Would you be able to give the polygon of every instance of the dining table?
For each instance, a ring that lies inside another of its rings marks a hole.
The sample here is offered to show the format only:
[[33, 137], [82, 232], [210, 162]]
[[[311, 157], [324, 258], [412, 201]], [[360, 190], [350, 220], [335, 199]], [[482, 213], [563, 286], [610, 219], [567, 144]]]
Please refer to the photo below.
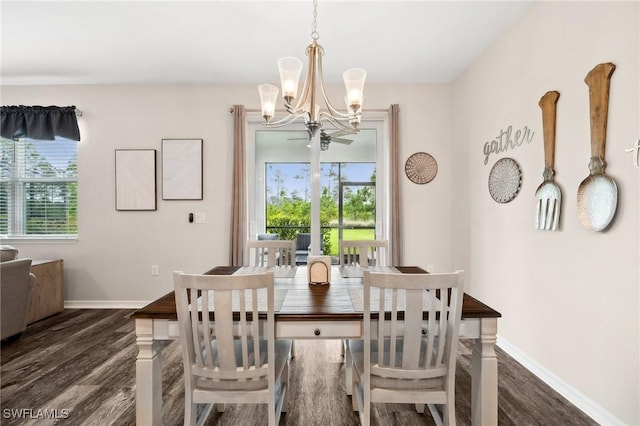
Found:
[[[209, 275], [224, 275], [272, 272], [274, 277], [275, 335], [276, 339], [350, 339], [363, 338], [363, 268], [358, 266], [332, 267], [330, 283], [321, 285], [309, 284], [306, 265], [281, 267], [268, 267], [217, 266], [202, 273]], [[179, 339], [175, 295], [172, 291], [133, 313], [138, 352], [135, 364], [136, 374], [136, 425], [161, 425], [163, 418], [162, 395], [162, 355], [163, 341]], [[463, 298], [462, 317], [460, 324], [459, 338], [472, 340], [471, 363], [471, 424], [476, 425], [497, 425], [498, 411], [498, 369], [495, 347], [497, 336], [497, 320], [502, 316], [499, 312], [466, 293]], [[400, 273], [427, 273], [422, 267], [412, 266], [367, 267], [372, 271]], [[351, 366], [348, 351], [345, 354], [345, 390], [351, 395]], [[205, 416], [210, 408], [203, 410], [201, 414]]]

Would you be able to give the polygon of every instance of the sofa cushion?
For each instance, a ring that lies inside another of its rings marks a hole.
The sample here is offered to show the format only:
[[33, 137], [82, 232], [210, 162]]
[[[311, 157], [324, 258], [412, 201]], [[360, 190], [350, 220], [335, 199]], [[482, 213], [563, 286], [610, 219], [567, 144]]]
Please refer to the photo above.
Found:
[[279, 240], [279, 234], [277, 233], [261, 233], [257, 235], [257, 239], [260, 240]]
[[18, 251], [15, 247], [8, 245], [0, 245], [0, 262], [8, 261], [17, 259], [18, 257]]

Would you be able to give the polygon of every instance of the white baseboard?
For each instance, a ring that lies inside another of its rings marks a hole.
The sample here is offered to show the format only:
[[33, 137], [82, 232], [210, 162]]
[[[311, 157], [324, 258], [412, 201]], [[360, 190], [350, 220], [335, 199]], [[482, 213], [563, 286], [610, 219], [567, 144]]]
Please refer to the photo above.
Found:
[[497, 345], [512, 357], [544, 382], [601, 425], [625, 425], [622, 421], [592, 400], [552, 373], [502, 337], [498, 336], [497, 341]]
[[64, 300], [64, 309], [140, 309], [153, 301], [125, 300]]

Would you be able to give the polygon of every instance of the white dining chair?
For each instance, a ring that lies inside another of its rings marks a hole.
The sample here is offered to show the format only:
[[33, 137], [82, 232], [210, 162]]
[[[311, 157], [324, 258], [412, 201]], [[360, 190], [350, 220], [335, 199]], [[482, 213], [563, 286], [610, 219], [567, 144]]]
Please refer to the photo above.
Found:
[[[291, 340], [275, 340], [274, 315], [274, 286], [272, 273], [233, 275], [192, 275], [174, 271], [174, 284], [180, 339], [182, 349], [185, 380], [185, 425], [196, 425], [197, 404], [210, 403], [214, 404], [241, 403], [268, 404], [268, 425], [273, 426], [278, 424], [281, 412], [286, 412], [288, 407], [288, 392]], [[200, 419], [199, 425], [207, 419]]]
[[[415, 403], [417, 411], [422, 412], [426, 403], [437, 424], [455, 425], [455, 377], [457, 344], [461, 317], [463, 289], [463, 272], [436, 274], [407, 274], [364, 271], [364, 339], [349, 340], [348, 345], [352, 360], [352, 402], [354, 411], [359, 411], [360, 423], [367, 426], [371, 423], [371, 404], [376, 403]], [[442, 405], [442, 417], [434, 404]]]
[[[388, 240], [339, 240], [339, 268], [345, 276], [362, 276], [362, 269], [371, 266], [387, 266], [388, 248]], [[344, 356], [346, 350], [346, 339], [341, 346], [341, 355]], [[351, 269], [356, 269], [356, 271], [351, 271]], [[342, 270], [346, 267], [346, 271]]]
[[387, 266], [388, 254], [388, 240], [339, 240], [339, 263], [340, 267], [349, 266], [359, 266], [363, 267], [374, 266]]
[[[247, 257], [245, 262], [245, 266], [270, 267], [285, 267], [294, 268], [296, 265], [296, 240], [249, 240], [246, 244], [245, 253]], [[295, 353], [295, 350], [292, 346], [292, 357]]]
[[271, 267], [278, 266], [295, 266], [295, 241], [291, 240], [250, 240], [246, 242], [245, 251], [246, 255], [245, 266]]

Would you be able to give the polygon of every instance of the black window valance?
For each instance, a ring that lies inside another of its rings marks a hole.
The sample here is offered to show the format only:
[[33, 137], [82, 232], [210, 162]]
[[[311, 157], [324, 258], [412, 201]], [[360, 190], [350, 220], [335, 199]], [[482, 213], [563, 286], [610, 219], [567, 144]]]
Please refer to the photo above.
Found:
[[56, 106], [2, 106], [0, 115], [1, 117], [1, 136], [8, 139], [27, 138], [41, 140], [53, 140], [57, 137], [78, 141], [80, 140], [80, 134], [77, 122], [75, 106], [60, 107]]

